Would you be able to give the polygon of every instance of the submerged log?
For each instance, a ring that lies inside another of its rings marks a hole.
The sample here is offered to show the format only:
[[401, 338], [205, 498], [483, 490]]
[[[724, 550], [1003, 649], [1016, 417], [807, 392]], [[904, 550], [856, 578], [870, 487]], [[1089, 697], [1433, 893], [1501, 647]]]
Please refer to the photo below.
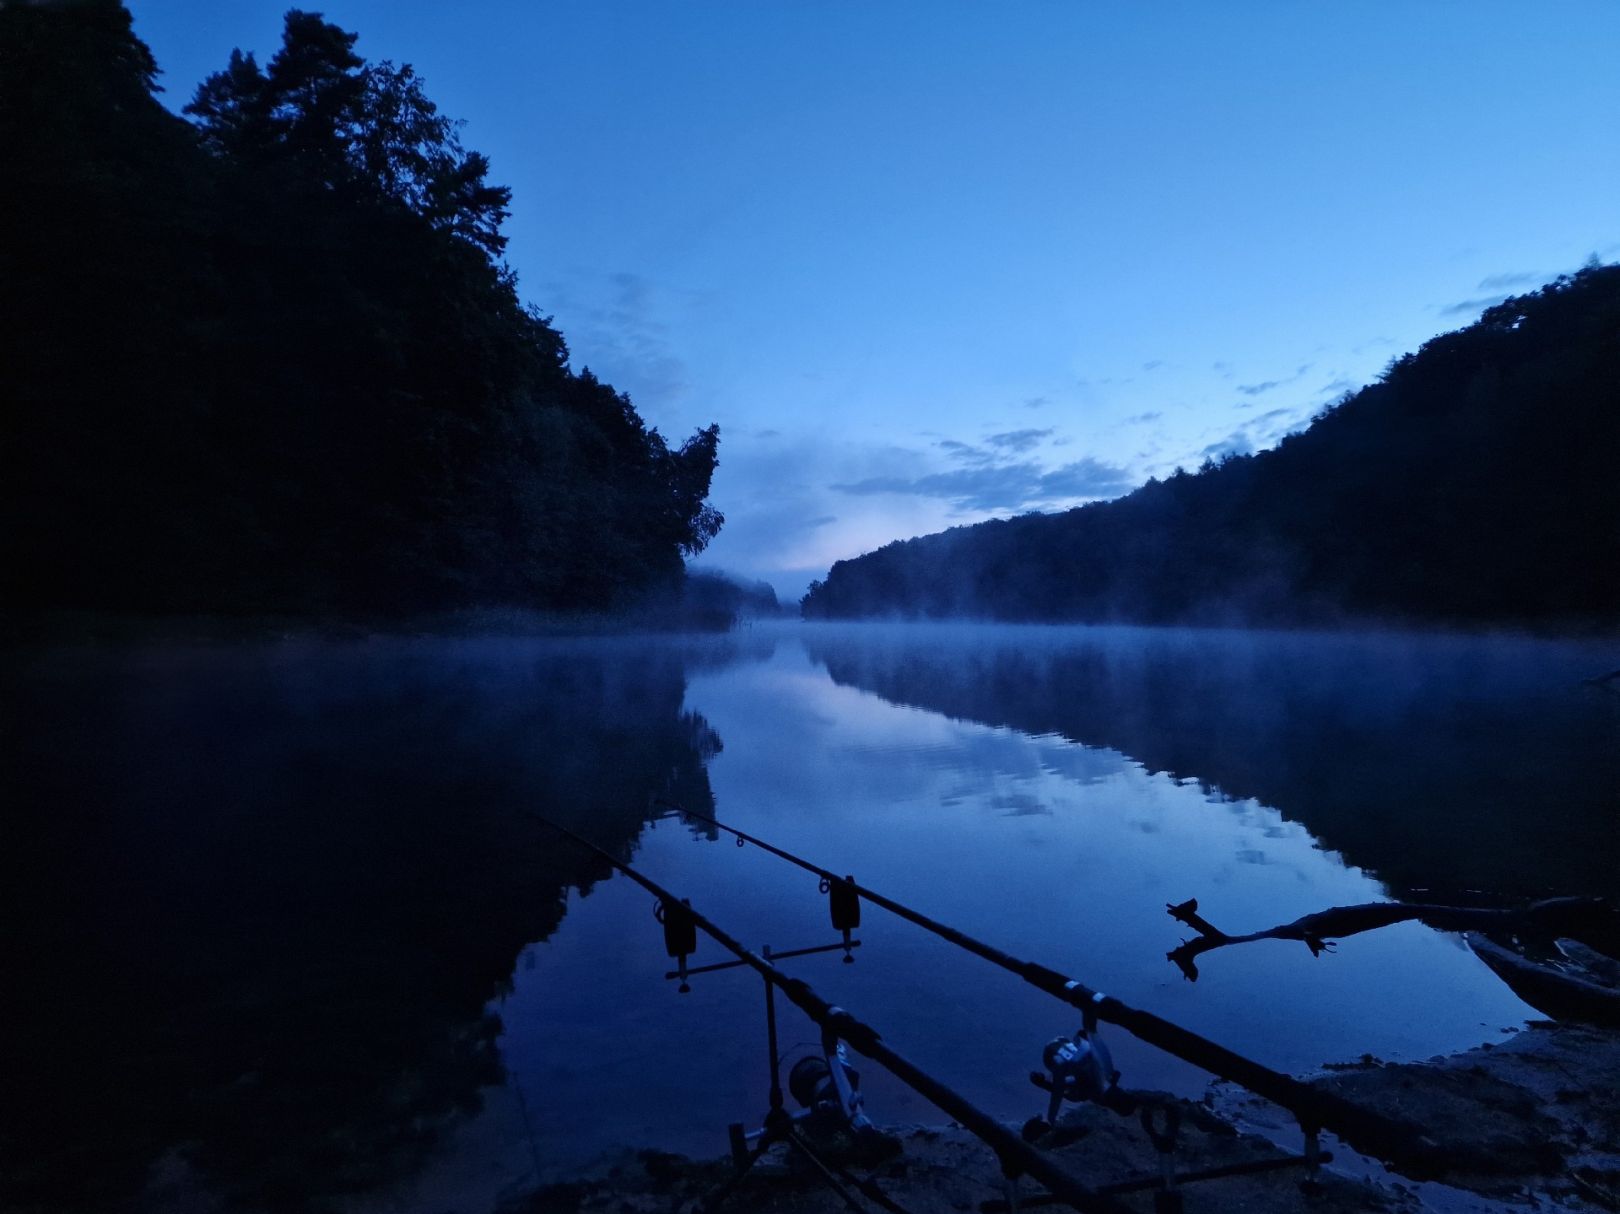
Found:
[[1620, 989], [1599, 984], [1534, 961], [1497, 944], [1478, 932], [1467, 932], [1465, 938], [1473, 950], [1518, 996], [1535, 1009], [1556, 1020], [1572, 1020], [1601, 1026], [1620, 1027]]

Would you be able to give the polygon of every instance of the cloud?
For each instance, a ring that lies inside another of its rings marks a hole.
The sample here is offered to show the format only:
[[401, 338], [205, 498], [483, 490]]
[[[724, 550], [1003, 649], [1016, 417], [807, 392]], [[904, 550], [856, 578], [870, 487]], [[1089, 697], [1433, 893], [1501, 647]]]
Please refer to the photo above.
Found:
[[1279, 423], [1292, 423], [1298, 415], [1296, 410], [1289, 408], [1278, 408], [1255, 417], [1246, 424], [1249, 429], [1259, 430], [1274, 429]]
[[1440, 308], [1439, 314], [1443, 316], [1474, 315], [1503, 302], [1511, 296], [1505, 293], [1463, 301]]
[[989, 803], [991, 808], [1005, 811], [1002, 816], [1009, 817], [1034, 816], [1050, 816], [1053, 812], [1049, 803], [1029, 793], [1008, 793], [991, 796]]
[[1146, 424], [1160, 419], [1163, 415], [1162, 411], [1150, 411], [1131, 416], [1126, 419], [1127, 423], [1132, 424]]
[[782, 433], [779, 429], [767, 428], [756, 432], [754, 436], [761, 439], [770, 439], [780, 437]]
[[1113, 497], [1128, 491], [1135, 483], [1123, 468], [1089, 457], [1047, 471], [1031, 461], [961, 469], [915, 477], [887, 475], [831, 485], [834, 490], [851, 495], [897, 494], [942, 499], [960, 510], [995, 511], [1035, 509], [1071, 501]]
[[1351, 348], [1351, 354], [1360, 355], [1372, 349], [1393, 347], [1397, 345], [1396, 339], [1387, 336], [1375, 336]]
[[1024, 406], [1028, 408], [1040, 408], [1050, 403], [1049, 399], [1045, 396], [1036, 396], [1027, 398], [1023, 402]]
[[992, 462], [994, 458], [993, 454], [975, 446], [955, 440], [946, 439], [939, 441], [936, 445], [947, 452], [950, 457], [958, 461], [974, 465], [983, 465]]
[[1206, 445], [1197, 452], [1198, 460], [1209, 458], [1218, 460], [1226, 456], [1243, 456], [1273, 446], [1284, 436], [1301, 428], [1310, 414], [1296, 407], [1283, 407], [1274, 409], [1247, 419], [1229, 434]]
[[811, 578], [824, 576], [830, 562], [876, 547], [899, 534], [918, 534], [948, 526], [948, 508], [941, 502], [918, 498], [892, 502], [860, 503], [829, 491], [825, 482], [883, 473], [919, 474], [932, 470], [929, 453], [904, 447], [869, 444], [800, 433], [786, 427], [781, 439], [736, 446], [717, 468], [711, 499], [728, 517], [719, 535], [699, 559], [699, 566], [724, 568], [742, 575], [771, 581], [782, 598], [797, 598]]
[[1142, 364], [1141, 369], [1144, 372], [1151, 372], [1164, 367], [1167, 365], [1164, 359], [1155, 359]]
[[953, 439], [941, 439], [934, 444], [956, 461], [975, 466], [988, 465], [1009, 454], [1022, 454], [1034, 449], [1056, 432], [1053, 428], [1026, 428], [989, 435], [985, 441], [992, 450]]
[[1135, 487], [1135, 480], [1121, 467], [1088, 456], [1044, 474], [1041, 478], [1041, 485], [1044, 495], [1055, 499], [1072, 498], [1099, 498], [1117, 496]]
[[629, 393], [639, 406], [673, 402], [687, 394], [690, 376], [686, 363], [674, 353], [667, 326], [658, 319], [660, 287], [639, 274], [620, 272], [605, 276], [571, 276], [568, 282], [545, 283], [545, 292], [566, 336], [575, 367], [588, 367], [616, 388]]
[[1484, 291], [1498, 291], [1518, 286], [1537, 285], [1545, 281], [1548, 276], [1536, 273], [1502, 273], [1488, 276], [1479, 282], [1477, 289]]
[[1303, 364], [1293, 374], [1283, 378], [1249, 385], [1238, 385], [1236, 391], [1248, 396], [1257, 396], [1275, 389], [1295, 382], [1301, 378], [1309, 371], [1312, 364]]
[[990, 435], [987, 440], [992, 445], [1003, 450], [1019, 453], [1028, 451], [1040, 445], [1041, 441], [1055, 433], [1051, 427], [1043, 429], [1023, 429]]
[[1254, 449], [1252, 443], [1241, 428], [1224, 440], [1205, 446], [1199, 453], [1200, 457], [1219, 460], [1227, 456], [1242, 456], [1252, 454]]

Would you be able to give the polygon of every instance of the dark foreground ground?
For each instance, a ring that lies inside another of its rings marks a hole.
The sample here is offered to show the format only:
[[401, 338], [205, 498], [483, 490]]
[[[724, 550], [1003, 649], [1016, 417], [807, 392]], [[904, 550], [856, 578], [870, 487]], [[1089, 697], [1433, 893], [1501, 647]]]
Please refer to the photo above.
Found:
[[[1428, 1127], [1453, 1164], [1443, 1183], [1410, 1181], [1325, 1139], [1336, 1160], [1319, 1172], [1319, 1185], [1303, 1185], [1303, 1168], [1203, 1182], [1183, 1188], [1187, 1214], [1239, 1211], [1388, 1211], [1394, 1214], [1620, 1210], [1620, 1032], [1542, 1023], [1494, 1045], [1420, 1064], [1385, 1065], [1371, 1058], [1326, 1070], [1313, 1081], [1352, 1099]], [[695, 1161], [654, 1151], [601, 1163], [590, 1173], [504, 1204], [500, 1214], [560, 1214], [564, 1211], [684, 1214], [730, 1175], [730, 1161]], [[990, 1150], [957, 1127], [900, 1128], [901, 1154], [873, 1170], [854, 1170], [910, 1214], [970, 1211], [1006, 1192]], [[1284, 1112], [1225, 1084], [1215, 1084], [1200, 1103], [1186, 1103], [1178, 1161], [1182, 1171], [1279, 1156], [1271, 1137], [1297, 1152], [1299, 1144]], [[1157, 1155], [1137, 1123], [1089, 1105], [1064, 1119], [1084, 1136], [1056, 1152], [1074, 1173], [1097, 1185], [1158, 1175]], [[762, 1162], [725, 1206], [726, 1210], [818, 1214], [846, 1209], [830, 1191], [779, 1155]], [[1122, 1195], [1126, 1207], [1145, 1212], [1155, 1209], [1152, 1192]], [[1041, 1191], [1027, 1180], [1019, 1190], [1026, 1201]]]

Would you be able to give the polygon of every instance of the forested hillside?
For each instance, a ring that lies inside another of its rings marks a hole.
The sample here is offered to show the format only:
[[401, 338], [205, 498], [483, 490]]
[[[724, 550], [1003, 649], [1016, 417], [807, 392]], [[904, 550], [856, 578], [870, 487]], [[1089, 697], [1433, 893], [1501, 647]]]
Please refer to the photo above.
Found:
[[1411, 621], [1454, 624], [1613, 627], [1620, 619], [1620, 266], [1594, 266], [1491, 308], [1474, 325], [1433, 339], [1273, 450], [1149, 482], [1121, 499], [1054, 514], [993, 521], [897, 543], [833, 566], [825, 583], [814, 583], [802, 606], [807, 617], [981, 616], [1001, 619], [1226, 623]]
[[283, 45], [264, 65], [240, 52], [196, 90], [183, 121], [157, 102], [157, 65], [114, 0], [0, 5], [0, 145], [6, 156], [0, 202], [0, 483], [7, 519], [0, 561], [11, 606], [159, 611], [404, 611], [487, 604], [597, 610], [681, 577], [684, 557], [703, 548], [722, 520], [706, 502], [719, 431], [712, 426], [673, 448], [611, 387], [570, 366], [563, 336], [521, 300], [502, 255], [509, 191], [487, 181], [487, 159], [464, 148], [409, 67], [360, 59], [353, 34], [296, 9], [287, 15]]

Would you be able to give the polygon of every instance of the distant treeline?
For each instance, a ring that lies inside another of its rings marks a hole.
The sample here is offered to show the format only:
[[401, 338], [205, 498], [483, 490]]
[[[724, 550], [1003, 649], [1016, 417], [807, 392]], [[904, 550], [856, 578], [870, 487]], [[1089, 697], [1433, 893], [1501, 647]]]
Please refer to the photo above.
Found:
[[788, 610], [779, 602], [774, 587], [763, 581], [743, 581], [731, 575], [695, 569], [686, 578], [680, 603], [682, 614], [680, 622], [697, 626], [725, 624], [747, 618], [771, 618], [786, 614]]
[[392, 612], [497, 604], [564, 610], [608, 608], [682, 578], [684, 557], [702, 549], [723, 520], [706, 502], [719, 434], [713, 425], [674, 449], [645, 425], [625, 395], [570, 365], [562, 335], [520, 299], [502, 255], [509, 190], [487, 183], [487, 159], [464, 149], [409, 67], [358, 58], [354, 36], [310, 13], [289, 12], [282, 47], [264, 66], [240, 52], [198, 88], [183, 121], [155, 100], [157, 65], [115, 0], [0, 5], [0, 397], [0, 494], [7, 510], [0, 560], [11, 606], [155, 611]]
[[1121, 499], [1054, 514], [993, 521], [902, 542], [833, 566], [825, 582], [813, 583], [801, 606], [808, 617], [977, 616], [997, 619], [1225, 623], [1387, 621], [1611, 628], [1620, 623], [1620, 266], [1594, 266], [1492, 307], [1475, 323], [1394, 361], [1377, 382], [1342, 400], [1270, 452], [1234, 457], [1148, 483]]

